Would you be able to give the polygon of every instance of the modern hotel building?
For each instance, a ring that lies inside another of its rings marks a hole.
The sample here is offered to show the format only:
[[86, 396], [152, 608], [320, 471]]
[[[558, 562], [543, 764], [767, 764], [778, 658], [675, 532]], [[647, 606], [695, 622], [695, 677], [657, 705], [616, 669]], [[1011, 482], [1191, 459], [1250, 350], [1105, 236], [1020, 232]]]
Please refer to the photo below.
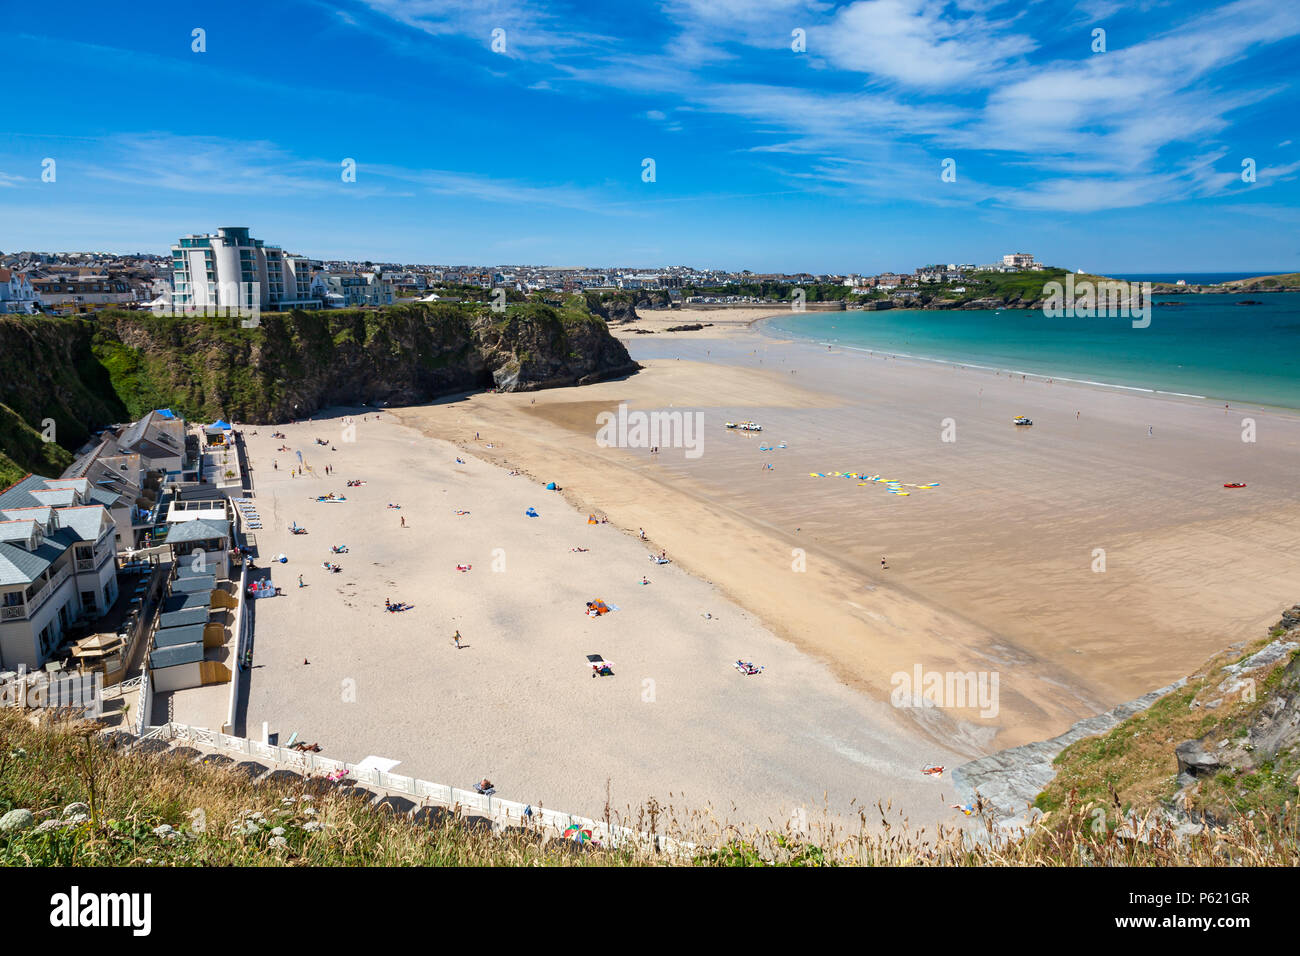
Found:
[[220, 227], [216, 233], [182, 237], [172, 248], [173, 268], [173, 306], [178, 309], [251, 309], [318, 308], [320, 302], [310, 296], [311, 276], [308, 259], [285, 254], [279, 247], [265, 245], [262, 240], [250, 237], [248, 227]]

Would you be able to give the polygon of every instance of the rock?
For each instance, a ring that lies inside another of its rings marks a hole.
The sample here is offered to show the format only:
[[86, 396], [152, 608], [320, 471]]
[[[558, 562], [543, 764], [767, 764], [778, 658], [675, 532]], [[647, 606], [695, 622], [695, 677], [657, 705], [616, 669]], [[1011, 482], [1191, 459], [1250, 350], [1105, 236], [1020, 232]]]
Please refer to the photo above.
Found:
[[0, 819], [0, 832], [14, 832], [28, 829], [34, 826], [35, 822], [32, 812], [26, 809], [16, 809], [8, 812]]
[[1207, 751], [1199, 741], [1191, 740], [1178, 745], [1175, 750], [1179, 774], [1186, 773], [1194, 777], [1201, 777], [1213, 774], [1220, 766], [1219, 760]]
[[84, 819], [88, 817], [90, 809], [86, 803], [82, 802], [75, 802], [66, 806], [62, 812], [62, 818], [66, 820], [76, 816], [80, 816]]

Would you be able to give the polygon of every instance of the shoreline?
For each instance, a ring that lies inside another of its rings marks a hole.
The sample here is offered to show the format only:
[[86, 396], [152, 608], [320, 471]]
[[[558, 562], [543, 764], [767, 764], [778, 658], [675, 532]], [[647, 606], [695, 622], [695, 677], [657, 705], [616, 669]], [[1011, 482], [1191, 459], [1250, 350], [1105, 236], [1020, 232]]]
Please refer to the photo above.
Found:
[[[1278, 405], [1224, 395], [1216, 396], [1187, 393], [1144, 386], [1077, 378], [1038, 371], [985, 364], [945, 357], [901, 352], [880, 348], [872, 349], [804, 335], [782, 329], [772, 330], [765, 327], [777, 319], [778, 315], [755, 317], [748, 325], [758, 334], [775, 339], [781, 339], [835, 348], [869, 355], [887, 355], [892, 359], [957, 368], [1025, 376], [1043, 382], [1056, 382], [1078, 386], [1140, 393], [1155, 397], [1182, 399], [1204, 403], [1212, 407], [1227, 407], [1233, 403], [1239, 408], [1247, 408], [1293, 416], [1300, 420], [1300, 406]], [[918, 312], [927, 310], [913, 309], [894, 309], [886, 311], [901, 312]]]
[[[888, 676], [916, 662], [969, 672], [992, 663], [1003, 669], [1003, 718], [993, 726], [960, 708], [925, 714], [894, 711], [902, 724], [976, 754], [1049, 738], [1076, 722], [1164, 685], [1276, 611], [1230, 585], [1240, 604], [1218, 601], [1215, 612], [1197, 616], [1169, 604], [1170, 597], [1144, 598], [1130, 615], [1106, 606], [1107, 599], [1087, 597], [1095, 577], [1073, 578], [1049, 549], [1031, 535], [1044, 563], [1009, 539], [1005, 558], [1033, 568], [1030, 591], [1074, 595], [1047, 616], [1024, 613], [1014, 588], [979, 570], [981, 540], [965, 562], [976, 560], [976, 572], [958, 575], [959, 590], [932, 588], [933, 575], [895, 568], [887, 577], [869, 570], [871, 544], [845, 552], [835, 520], [797, 530], [749, 505], [714, 479], [742, 467], [745, 494], [764, 494], [748, 475], [743, 445], [729, 444], [705, 467], [650, 462], [625, 450], [590, 448], [594, 412], [626, 400], [632, 408], [720, 406], [724, 417], [735, 407], [729, 399], [771, 388], [762, 417], [793, 414], [806, 426], [847, 413], [842, 396], [794, 387], [760, 360], [808, 362], [818, 352], [809, 340], [779, 340], [753, 326], [772, 316], [771, 309], [755, 309], [718, 322], [718, 313], [698, 315], [714, 325], [695, 332], [642, 336], [625, 326], [614, 328], [646, 370], [620, 382], [512, 396], [468, 396], [445, 407], [401, 410], [404, 419], [493, 463], [520, 468], [565, 485], [565, 497], [584, 509], [602, 511], [630, 530], [642, 523], [692, 573], [712, 583], [794, 645], [830, 664], [844, 684], [878, 701], [889, 697]], [[1145, 564], [1141, 553], [1176, 548], [1164, 561], [1172, 567], [1196, 560], [1199, 540], [1223, 522], [1179, 518], [1174, 525], [1155, 523], [1142, 507], [1132, 523], [1105, 521], [1128, 563]], [[1038, 397], [1077, 402], [1112, 420], [1118, 406], [1156, 397], [1158, 416], [1186, 430], [1188, 412], [1224, 411], [1206, 403], [1155, 394], [1060, 383]], [[1125, 647], [1118, 666], [1082, 666], [1077, 642], [1042, 636], [1035, 622], [1074, 613], [1102, 607], [1113, 622], [1106, 637], [1088, 638], [1089, 653], [1112, 654]], [[914, 374], [933, 385], [965, 380], [960, 366], [886, 361], [878, 365], [910, 395]], [[803, 547], [819, 570], [790, 591], [790, 547]], [[1198, 635], [1191, 650], [1159, 647], [1170, 628], [1189, 628]], [[643, 326], [682, 324], [677, 310], [634, 323]], [[926, 515], [926, 541], [946, 526], [941, 511]], [[1139, 596], [1147, 587], [1127, 569], [1119, 586]], [[1072, 522], [1112, 510], [1100, 502], [1091, 508], [1073, 508]], [[1069, 475], [1057, 480], [1065, 502], [1080, 497]], [[481, 428], [497, 445], [488, 450], [470, 437]], [[861, 378], [857, 362], [829, 367]], [[1057, 469], [1055, 451], [1033, 467]], [[997, 528], [1007, 520], [996, 512], [983, 518]], [[1035, 579], [1047, 576], [1057, 584], [1045, 592]], [[781, 486], [804, 498], [805, 487]], [[1002, 390], [1023, 386], [1000, 378]], [[958, 524], [978, 520], [982, 507]], [[985, 537], [976, 525], [965, 537]]]

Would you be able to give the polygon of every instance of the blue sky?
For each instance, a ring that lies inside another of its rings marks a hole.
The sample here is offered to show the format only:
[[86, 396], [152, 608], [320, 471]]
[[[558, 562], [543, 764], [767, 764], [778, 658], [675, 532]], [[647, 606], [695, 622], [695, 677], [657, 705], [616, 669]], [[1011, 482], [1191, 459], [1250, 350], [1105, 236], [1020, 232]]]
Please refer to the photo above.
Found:
[[[1229, 3], [867, 0], [849, 3], [725, 0], [578, 3], [505, 0], [298, 0], [109, 4], [52, 2], [6, 5], [0, 74], [7, 104], [0, 130], [0, 249], [89, 249], [164, 252], [179, 235], [238, 224], [296, 253], [402, 262], [705, 266], [734, 269], [878, 272], [935, 262], [990, 261], [1008, 251], [1027, 251], [1050, 263], [1097, 272], [1300, 270], [1300, 141], [1296, 104], [1300, 72], [1300, 2], [1250, 0]], [[357, 161], [356, 182], [341, 179], [344, 158]], [[943, 160], [956, 160], [956, 182], [941, 180]], [[1245, 159], [1254, 160], [1255, 182], [1241, 181]], [[1095, 29], [1105, 29], [1105, 52], [1093, 52]], [[193, 51], [195, 28], [205, 31], [206, 51]], [[655, 182], [641, 178], [646, 157], [655, 162]], [[46, 158], [55, 160], [53, 183], [41, 180]]]

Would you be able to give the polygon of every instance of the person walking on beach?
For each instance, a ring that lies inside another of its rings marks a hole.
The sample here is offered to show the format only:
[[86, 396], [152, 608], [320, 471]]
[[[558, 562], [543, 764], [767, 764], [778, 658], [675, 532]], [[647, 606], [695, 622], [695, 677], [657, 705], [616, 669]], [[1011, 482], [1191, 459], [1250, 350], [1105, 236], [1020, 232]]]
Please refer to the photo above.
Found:
[[458, 629], [454, 634], [452, 639], [454, 644], [457, 649], [461, 649], [461, 636]]
[[1153, 437], [1153, 426], [1149, 425], [1149, 427], [1148, 431], [1149, 437]]
[[298, 574], [298, 584], [299, 588], [305, 587], [302, 574]]
[[882, 556], [881, 560], [881, 564], [882, 570], [888, 570], [888, 565], [884, 556]]
[[273, 460], [273, 469], [278, 471], [278, 460]]
[[406, 526], [405, 519], [402, 515], [400, 519], [401, 525], [399, 525], [403, 528], [407, 527]]

